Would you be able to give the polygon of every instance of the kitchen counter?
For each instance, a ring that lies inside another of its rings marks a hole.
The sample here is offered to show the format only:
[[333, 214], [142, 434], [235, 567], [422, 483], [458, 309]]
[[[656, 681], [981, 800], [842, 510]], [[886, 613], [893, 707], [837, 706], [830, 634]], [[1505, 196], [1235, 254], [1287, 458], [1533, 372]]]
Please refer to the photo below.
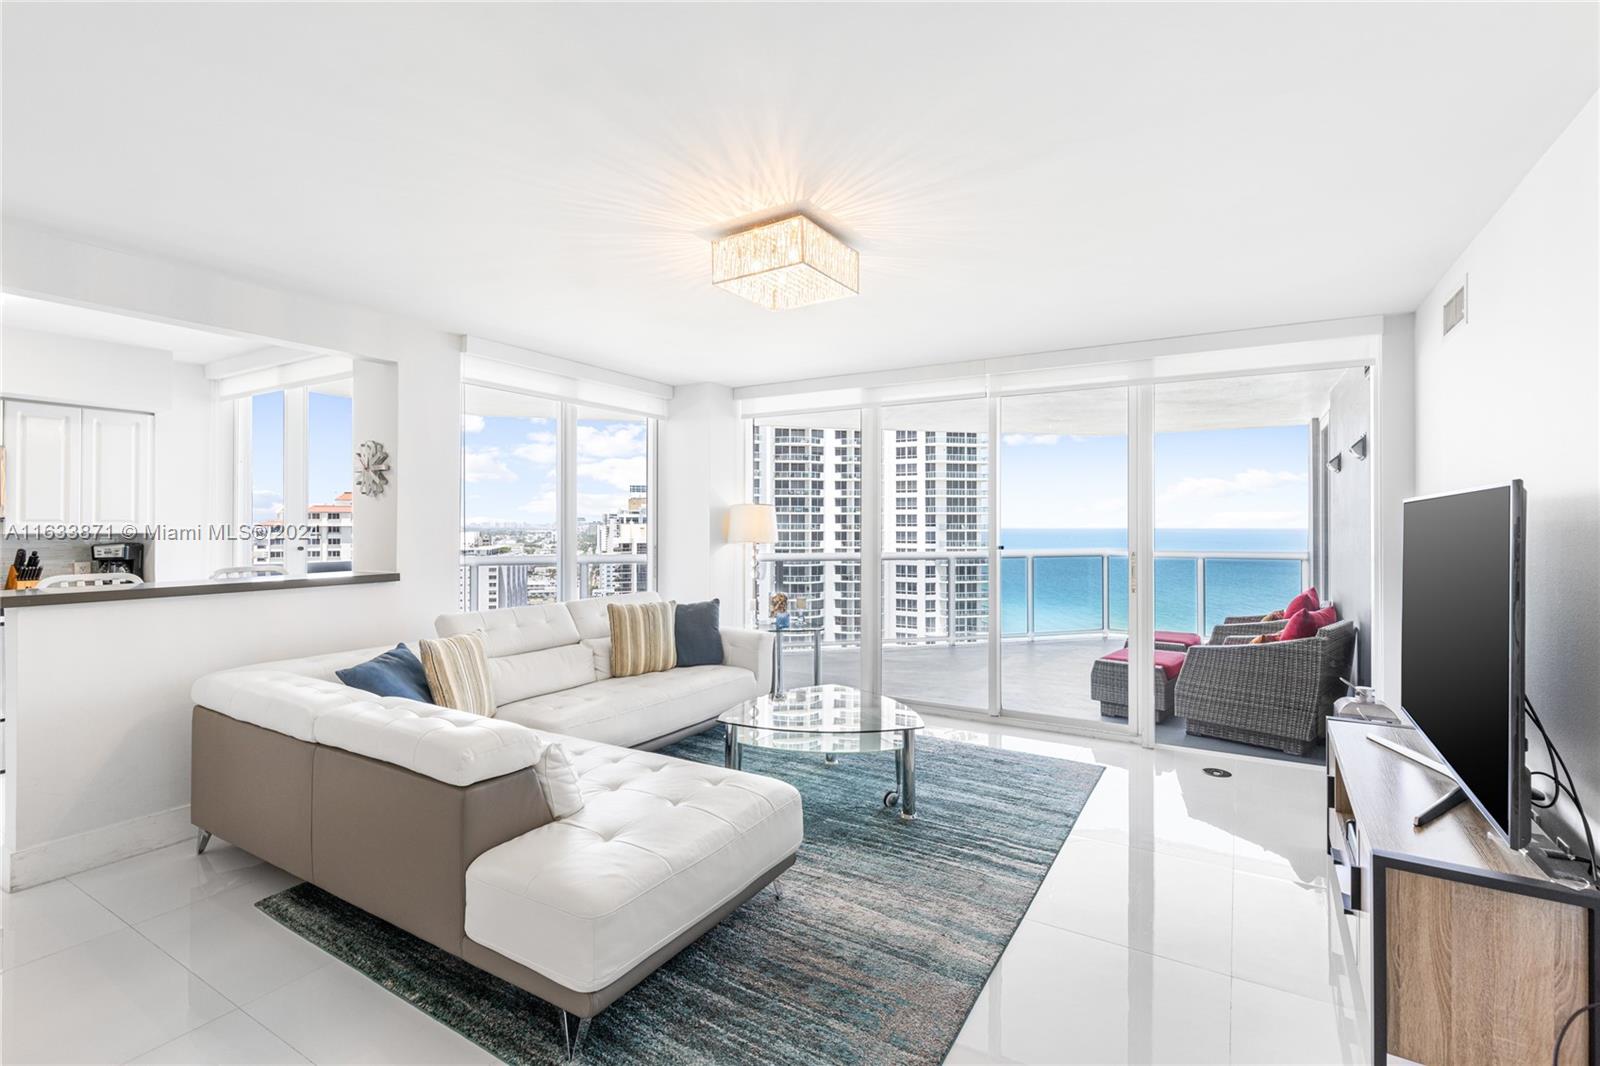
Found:
[[149, 599], [252, 592], [288, 589], [333, 587], [399, 581], [399, 572], [368, 572], [339, 572], [290, 577], [267, 576], [241, 579], [159, 582], [150, 582], [139, 585], [13, 590], [0, 591], [0, 610], [60, 604], [80, 604], [113, 600]]

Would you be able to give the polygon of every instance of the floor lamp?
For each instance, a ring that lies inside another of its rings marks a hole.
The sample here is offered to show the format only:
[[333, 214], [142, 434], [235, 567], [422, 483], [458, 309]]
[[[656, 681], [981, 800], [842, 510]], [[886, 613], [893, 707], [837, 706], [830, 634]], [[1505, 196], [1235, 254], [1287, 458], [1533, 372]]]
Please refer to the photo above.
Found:
[[[759, 545], [772, 544], [777, 540], [776, 508], [772, 505], [762, 504], [735, 504], [730, 507], [727, 513], [725, 527], [725, 540], [731, 544], [749, 544], [754, 590], [753, 601], [756, 605], [756, 614], [746, 619], [753, 622], [759, 617]], [[752, 601], [746, 601], [748, 609]]]

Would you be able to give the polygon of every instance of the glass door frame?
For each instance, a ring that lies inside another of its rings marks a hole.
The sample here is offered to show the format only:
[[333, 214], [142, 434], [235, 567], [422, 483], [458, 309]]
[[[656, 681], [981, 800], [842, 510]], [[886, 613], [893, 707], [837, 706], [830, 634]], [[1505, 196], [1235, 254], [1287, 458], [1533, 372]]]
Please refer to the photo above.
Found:
[[990, 576], [989, 661], [989, 716], [1001, 721], [1092, 737], [1135, 742], [1145, 747], [1154, 747], [1154, 693], [1149, 685], [1129, 685], [1129, 718], [1126, 726], [1004, 708], [1002, 560], [1002, 402], [1009, 397], [1117, 388], [1126, 393], [1129, 677], [1149, 677], [1154, 668], [1153, 619], [1153, 557], [1153, 393], [1150, 384], [1099, 384], [998, 393], [991, 389], [989, 400], [989, 481], [990, 487], [989, 532]]
[[[989, 506], [987, 536], [988, 575], [987, 707], [948, 704], [886, 693], [933, 712], [958, 717], [977, 717], [1089, 737], [1155, 746], [1154, 695], [1150, 686], [1130, 685], [1128, 725], [1111, 725], [1061, 716], [1008, 710], [1003, 706], [1001, 490], [1001, 404], [1006, 395], [1014, 396], [1118, 388], [1127, 394], [1127, 513], [1129, 549], [1128, 629], [1130, 650], [1129, 677], [1149, 676], [1153, 668], [1153, 581], [1144, 578], [1153, 574], [1153, 475], [1153, 393], [1150, 384], [1101, 384], [1022, 390], [1004, 395], [989, 387], [983, 395], [987, 410]], [[974, 395], [863, 404], [860, 409], [862, 433], [862, 688], [882, 692], [884, 644], [883, 633], [884, 565], [894, 554], [884, 550], [884, 503], [888, 494], [882, 457], [884, 409], [949, 401], [971, 401]]]

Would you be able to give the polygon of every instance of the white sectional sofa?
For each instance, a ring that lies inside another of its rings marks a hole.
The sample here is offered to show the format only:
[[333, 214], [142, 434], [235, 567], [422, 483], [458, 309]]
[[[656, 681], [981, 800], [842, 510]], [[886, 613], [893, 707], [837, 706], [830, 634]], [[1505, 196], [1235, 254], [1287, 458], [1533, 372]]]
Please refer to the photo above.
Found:
[[[604, 678], [592, 609], [582, 603], [440, 618], [440, 632], [461, 632], [476, 618], [489, 635], [495, 683], [511, 693], [493, 719], [346, 687], [334, 674], [388, 649], [371, 648], [222, 671], [195, 681], [191, 809], [202, 849], [212, 833], [560, 1007], [571, 1051], [588, 1020], [724, 918], [793, 863], [804, 832], [800, 794], [782, 781], [611, 743], [660, 744], [703, 727], [729, 706], [770, 686], [770, 645], [760, 634], [724, 633], [729, 664], [634, 678]], [[560, 761], [545, 757], [558, 744], [576, 773], [582, 808], [569, 811], [570, 796], [550, 787]]]
[[710, 726], [724, 710], [772, 689], [773, 635], [769, 632], [722, 629], [724, 665], [679, 668], [635, 677], [615, 678], [610, 675], [610, 642], [607, 603], [659, 602], [659, 594], [646, 592], [614, 597], [441, 616], [435, 622], [440, 637], [480, 630], [484, 635], [498, 719], [561, 734], [632, 747], [658, 748]]

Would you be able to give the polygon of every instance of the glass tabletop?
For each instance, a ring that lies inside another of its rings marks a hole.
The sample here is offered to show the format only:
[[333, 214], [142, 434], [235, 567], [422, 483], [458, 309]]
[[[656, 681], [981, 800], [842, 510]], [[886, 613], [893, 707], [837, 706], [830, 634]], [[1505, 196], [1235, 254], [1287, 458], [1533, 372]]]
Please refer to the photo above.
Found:
[[744, 743], [746, 729], [779, 731], [784, 733], [850, 735], [893, 733], [922, 729], [924, 723], [917, 713], [894, 699], [835, 684], [824, 684], [791, 689], [781, 693], [762, 696], [736, 706], [719, 717], [720, 722], [741, 728], [740, 739]]

